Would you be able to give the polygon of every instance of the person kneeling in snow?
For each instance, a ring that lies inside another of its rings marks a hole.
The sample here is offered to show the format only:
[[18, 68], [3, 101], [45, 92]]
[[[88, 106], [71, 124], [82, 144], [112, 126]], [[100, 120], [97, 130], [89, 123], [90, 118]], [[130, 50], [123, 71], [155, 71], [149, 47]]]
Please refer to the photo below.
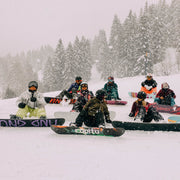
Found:
[[[105, 120], [106, 120], [107, 123], [111, 123], [112, 122], [110, 119], [108, 108], [104, 100], [106, 93], [105, 91], [101, 89], [96, 92], [96, 97], [93, 98], [87, 102], [83, 109], [80, 113], [76, 119], [75, 123], [71, 123], [70, 126], [74, 126], [81, 127], [83, 123], [87, 126], [90, 127], [104, 127], [105, 124]], [[105, 118], [104, 120], [104, 116]]]
[[28, 112], [29, 113], [29, 117], [33, 117], [32, 116], [44, 119], [46, 118], [45, 105], [46, 103], [43, 96], [37, 91], [38, 87], [38, 83], [35, 81], [30, 81], [28, 85], [28, 90], [22, 93], [18, 99], [17, 98], [17, 103], [19, 108], [16, 114], [11, 116], [11, 119], [22, 119], [27, 116]]
[[176, 96], [173, 90], [171, 90], [167, 82], [163, 83], [162, 82], [161, 89], [156, 96], [155, 100], [153, 101], [159, 104], [174, 106], [175, 105], [175, 101], [173, 100], [177, 97]]
[[155, 121], [164, 120], [164, 119], [155, 108], [150, 105], [151, 104], [145, 101], [146, 97], [146, 93], [142, 91], [139, 91], [137, 95], [138, 99], [133, 103], [131, 111], [129, 115], [131, 117], [135, 117], [134, 120], [139, 119], [144, 122], [150, 122], [154, 119]]
[[86, 82], [82, 82], [80, 86], [80, 91], [81, 92], [77, 93], [77, 98], [78, 96], [77, 100], [73, 106], [72, 110], [71, 111], [71, 112], [75, 111], [76, 112], [81, 112], [84, 106], [88, 101], [94, 97], [93, 93], [91, 92], [93, 91], [89, 91], [88, 88], [88, 84]]

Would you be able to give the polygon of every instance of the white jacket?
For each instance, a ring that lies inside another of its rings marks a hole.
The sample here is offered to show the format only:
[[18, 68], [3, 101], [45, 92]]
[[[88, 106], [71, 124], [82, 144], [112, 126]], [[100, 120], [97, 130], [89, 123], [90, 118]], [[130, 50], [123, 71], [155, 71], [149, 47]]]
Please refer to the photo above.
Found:
[[46, 103], [42, 94], [38, 92], [39, 91], [34, 92], [33, 97], [35, 97], [38, 99], [36, 100], [38, 101], [34, 102], [31, 101], [32, 93], [27, 90], [28, 91], [23, 92], [18, 98], [16, 102], [18, 106], [19, 103], [24, 103], [30, 107], [33, 108], [44, 108], [46, 104]]

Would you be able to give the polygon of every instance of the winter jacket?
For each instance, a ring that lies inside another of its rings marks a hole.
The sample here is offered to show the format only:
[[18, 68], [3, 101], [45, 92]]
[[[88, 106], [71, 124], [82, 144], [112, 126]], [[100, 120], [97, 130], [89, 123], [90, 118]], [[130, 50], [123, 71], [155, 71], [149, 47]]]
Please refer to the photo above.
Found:
[[110, 119], [109, 114], [108, 108], [105, 102], [103, 101], [101, 101], [95, 97], [91, 99], [91, 100], [87, 102], [83, 109], [84, 110], [87, 112], [89, 116], [95, 116], [95, 114], [99, 111], [100, 111], [105, 115], [106, 119]]
[[88, 101], [94, 97], [93, 93], [91, 92], [93, 91], [88, 91], [84, 94], [80, 93], [76, 96], [78, 96], [77, 100], [73, 106], [73, 109], [71, 110], [74, 110], [78, 112], [81, 112], [84, 106]]
[[153, 86], [151, 87], [153, 88], [157, 87], [157, 82], [153, 79], [149, 80], [146, 80], [140, 84], [144, 87], [145, 85], [149, 86]]
[[145, 107], [146, 111], [147, 111], [150, 106], [150, 103], [149, 103], [145, 101], [140, 101], [136, 100], [133, 104], [132, 107], [131, 112], [133, 115], [134, 117], [139, 110], [141, 106], [142, 108], [142, 106]]
[[[23, 103], [30, 107], [31, 108], [44, 108], [46, 104], [46, 103], [42, 94], [38, 92], [39, 91], [34, 92], [33, 96], [32, 95], [32, 93], [27, 90], [28, 91], [23, 92], [18, 98], [16, 102], [18, 106], [19, 103]], [[38, 99], [34, 102], [31, 101], [31, 97], [33, 97], [34, 97]]]
[[72, 83], [70, 87], [67, 91], [71, 93], [72, 93], [72, 89], [76, 89], [78, 91], [80, 87], [80, 84], [74, 83]]
[[118, 91], [118, 87], [116, 83], [111, 83], [113, 84], [107, 83], [104, 85], [104, 89], [107, 93], [111, 93], [115, 91], [117, 92]]
[[156, 98], [164, 97], [165, 98], [169, 96], [173, 97], [171, 98], [176, 98], [176, 96], [174, 92], [172, 91], [174, 90], [168, 89], [163, 89], [163, 88], [157, 93]]

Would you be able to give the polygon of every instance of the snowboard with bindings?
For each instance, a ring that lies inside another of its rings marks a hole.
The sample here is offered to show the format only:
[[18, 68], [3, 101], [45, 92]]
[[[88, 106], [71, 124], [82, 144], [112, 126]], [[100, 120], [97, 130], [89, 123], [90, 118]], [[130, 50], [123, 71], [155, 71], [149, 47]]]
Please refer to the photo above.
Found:
[[[75, 120], [79, 114], [81, 112], [68, 112], [62, 111], [58, 111], [54, 113], [54, 117], [59, 118], [65, 118], [66, 120], [75, 121]], [[110, 119], [114, 119], [116, 115], [116, 112], [114, 111], [109, 111], [110, 115]]]
[[155, 103], [151, 103], [151, 107], [152, 105], [158, 112], [162, 112], [167, 113], [180, 115], [180, 106], [175, 106], [177, 105], [173, 106], [165, 105]]
[[[59, 98], [55, 97], [44, 97], [46, 103], [51, 104], [60, 104], [62, 100], [63, 101], [68, 101], [68, 99], [63, 99], [63, 100]], [[71, 99], [69, 103], [70, 104], [74, 104], [76, 101], [76, 99]]]
[[126, 105], [127, 103], [127, 101], [117, 100], [105, 100], [106, 104], [113, 105]]
[[180, 116], [172, 116], [168, 117], [168, 122], [175, 123], [180, 123]]
[[55, 133], [59, 134], [63, 134], [80, 135], [87, 135], [104, 136], [113, 136], [115, 137], [123, 135], [125, 131], [123, 128], [106, 128], [90, 127], [80, 127], [66, 126], [52, 125], [51, 128]]
[[[146, 94], [146, 98], [151, 99], [155, 99], [156, 95], [156, 93], [151, 93], [153, 94]], [[128, 94], [130, 97], [137, 98], [137, 94], [139, 93], [136, 92], [128, 92]]]
[[0, 127], [50, 127], [52, 125], [63, 125], [65, 121], [65, 119], [63, 118], [48, 118], [46, 119], [0, 119]]
[[134, 122], [118, 121], [112, 121], [112, 123], [113, 127], [118, 128], [124, 128], [126, 130], [135, 130], [152, 131], [180, 131], [180, 124], [178, 123], [170, 123], [154, 122]]

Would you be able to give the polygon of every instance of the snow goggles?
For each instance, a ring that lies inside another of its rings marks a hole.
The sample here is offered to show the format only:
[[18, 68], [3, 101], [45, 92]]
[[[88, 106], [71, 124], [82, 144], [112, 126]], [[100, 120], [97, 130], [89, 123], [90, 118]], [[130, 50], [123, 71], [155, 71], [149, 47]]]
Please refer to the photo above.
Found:
[[81, 89], [83, 90], [87, 90], [87, 86], [82, 86]]
[[32, 86], [28, 88], [30, 89], [28, 90], [32, 91], [36, 91], [38, 89], [34, 86]]
[[81, 83], [83, 81], [81, 80], [76, 80], [76, 83]]
[[151, 76], [147, 76], [147, 79], [151, 79], [153, 77]]

